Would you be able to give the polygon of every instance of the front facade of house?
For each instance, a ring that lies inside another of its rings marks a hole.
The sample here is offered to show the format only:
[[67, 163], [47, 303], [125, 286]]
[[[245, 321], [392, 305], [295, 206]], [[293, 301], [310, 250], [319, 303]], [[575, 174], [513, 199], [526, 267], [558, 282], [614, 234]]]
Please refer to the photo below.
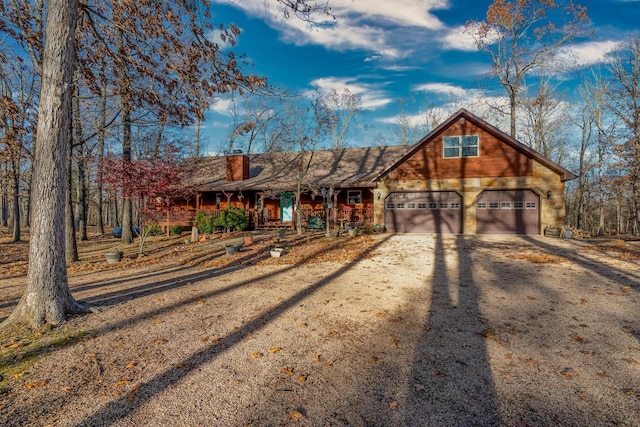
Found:
[[[231, 155], [199, 159], [195, 169], [193, 184], [199, 189], [196, 198], [179, 209], [194, 214], [199, 210], [215, 213], [228, 206], [241, 207], [248, 212], [251, 227], [294, 227], [295, 190], [299, 183], [301, 190], [301, 214], [303, 227], [325, 223], [328, 217], [330, 227], [358, 226], [376, 226], [397, 233], [512, 234], [541, 234], [545, 226], [563, 226], [565, 213], [564, 182], [576, 178], [573, 174], [465, 110], [461, 110], [412, 147], [375, 147], [320, 151], [313, 153], [279, 153], [248, 155], [237, 153]], [[310, 166], [305, 176], [295, 176], [302, 160]]]

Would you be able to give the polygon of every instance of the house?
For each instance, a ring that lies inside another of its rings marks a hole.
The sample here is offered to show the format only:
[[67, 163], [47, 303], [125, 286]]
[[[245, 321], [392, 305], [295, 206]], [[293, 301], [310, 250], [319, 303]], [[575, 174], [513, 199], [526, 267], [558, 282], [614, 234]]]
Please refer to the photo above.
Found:
[[303, 226], [307, 226], [315, 216], [336, 226], [356, 226], [373, 225], [384, 226], [388, 231], [401, 233], [422, 232], [478, 234], [541, 234], [544, 226], [562, 226], [565, 217], [564, 183], [575, 175], [476, 116], [462, 109], [412, 146], [369, 147], [299, 153], [274, 153], [247, 155], [240, 153], [191, 160], [192, 174], [190, 182], [197, 190], [197, 197], [181, 209], [193, 212], [204, 210], [215, 213], [228, 206], [241, 207], [248, 212], [252, 228], [293, 226], [293, 196], [298, 185], [302, 191], [301, 210]]

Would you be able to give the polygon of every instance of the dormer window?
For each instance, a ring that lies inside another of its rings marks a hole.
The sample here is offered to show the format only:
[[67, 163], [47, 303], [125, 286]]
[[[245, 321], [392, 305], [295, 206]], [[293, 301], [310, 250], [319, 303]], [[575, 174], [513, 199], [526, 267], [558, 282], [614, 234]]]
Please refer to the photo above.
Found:
[[464, 136], [447, 136], [443, 138], [444, 145], [443, 152], [444, 158], [478, 157], [479, 153], [479, 139], [478, 135], [468, 135]]

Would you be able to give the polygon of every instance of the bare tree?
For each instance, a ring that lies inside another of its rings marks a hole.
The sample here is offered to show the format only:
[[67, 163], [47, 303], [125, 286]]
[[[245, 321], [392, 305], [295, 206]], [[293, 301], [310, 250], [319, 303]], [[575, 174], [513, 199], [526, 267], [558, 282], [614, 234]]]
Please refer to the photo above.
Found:
[[422, 131], [423, 125], [408, 112], [408, 107], [414, 103], [414, 99], [410, 97], [409, 98], [398, 99], [399, 113], [395, 118], [395, 127], [394, 129], [400, 145], [409, 145], [416, 141]]
[[602, 87], [605, 102], [610, 110], [619, 120], [621, 124], [618, 144], [615, 149], [619, 159], [619, 166], [626, 175], [622, 181], [629, 187], [631, 195], [631, 222], [633, 235], [640, 231], [640, 36], [633, 36], [628, 42], [623, 44], [618, 53], [608, 67], [611, 78]]
[[566, 124], [570, 121], [567, 105], [555, 96], [548, 77], [543, 75], [539, 80], [535, 95], [530, 97], [523, 97], [520, 102], [524, 111], [524, 125], [522, 129], [520, 140], [545, 156], [557, 162], [561, 162], [567, 148]]
[[280, 163], [279, 167], [288, 169], [288, 173], [294, 178], [295, 184], [294, 193], [295, 205], [294, 209], [295, 215], [295, 222], [298, 234], [302, 234], [301, 199], [303, 192], [307, 191], [306, 180], [317, 149], [329, 127], [329, 112], [325, 109], [320, 94], [316, 90], [314, 98], [310, 99], [302, 97], [292, 98], [282, 98], [282, 102], [278, 111], [278, 115], [271, 132], [278, 135], [277, 144], [272, 146], [271, 150], [274, 154], [274, 159]]
[[362, 102], [360, 96], [353, 93], [346, 88], [339, 94], [335, 89], [331, 89], [322, 99], [323, 104], [328, 116], [329, 123], [332, 139], [332, 147], [334, 150], [346, 148], [346, 143], [345, 141], [353, 127], [358, 116], [362, 111]]
[[516, 137], [516, 121], [517, 99], [523, 89], [526, 76], [538, 69], [549, 64], [561, 47], [576, 38], [588, 34], [586, 27], [588, 20], [586, 9], [570, 1], [565, 4], [551, 0], [495, 0], [489, 7], [484, 21], [470, 21], [466, 23], [465, 30], [474, 40], [478, 49], [488, 54], [492, 64], [492, 74], [506, 90], [509, 101], [511, 125], [511, 137]]

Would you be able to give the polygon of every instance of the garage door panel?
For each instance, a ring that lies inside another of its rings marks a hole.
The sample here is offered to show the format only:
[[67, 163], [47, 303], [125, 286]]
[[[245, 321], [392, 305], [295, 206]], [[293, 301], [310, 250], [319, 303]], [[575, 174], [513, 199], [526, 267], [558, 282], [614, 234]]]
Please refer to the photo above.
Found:
[[391, 232], [408, 233], [414, 232], [437, 233], [461, 233], [462, 225], [461, 196], [454, 192], [398, 192], [389, 194], [386, 200], [385, 219], [385, 225]]
[[539, 196], [530, 190], [488, 190], [479, 195], [476, 207], [477, 234], [540, 234], [539, 219], [540, 215]]

